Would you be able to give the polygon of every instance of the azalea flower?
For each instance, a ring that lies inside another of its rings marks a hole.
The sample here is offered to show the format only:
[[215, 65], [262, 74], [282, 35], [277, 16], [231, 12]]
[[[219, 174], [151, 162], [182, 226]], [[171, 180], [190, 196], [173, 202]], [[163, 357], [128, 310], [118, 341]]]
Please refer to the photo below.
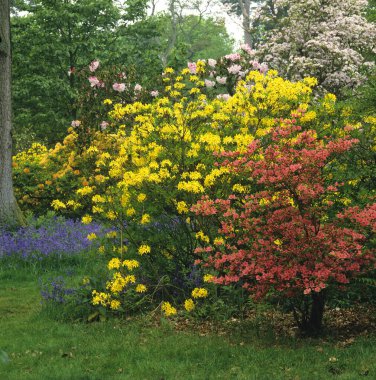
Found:
[[208, 65], [212, 67], [215, 67], [217, 63], [218, 62], [214, 59], [209, 58], [208, 61]]
[[102, 121], [100, 125], [102, 131], [106, 129], [109, 124], [108, 122], [104, 121]]
[[100, 80], [95, 76], [90, 76], [88, 79], [90, 83], [91, 87], [99, 87], [100, 84]]
[[114, 83], [113, 86], [112, 86], [115, 91], [121, 92], [125, 91], [125, 83]]
[[213, 87], [215, 86], [215, 82], [207, 79], [205, 79], [205, 86], [209, 88]]
[[92, 72], [94, 72], [99, 66], [99, 61], [97, 60], [95, 60], [91, 62], [89, 66], [89, 70]]
[[196, 63], [194, 62], [188, 62], [188, 68], [191, 74], [196, 74], [196, 68], [197, 70]]
[[219, 84], [226, 84], [227, 77], [226, 79], [226, 77], [222, 77], [218, 76], [217, 75], [216, 80]]
[[228, 72], [231, 74], [238, 74], [241, 70], [242, 67], [240, 65], [234, 64], [227, 68]]

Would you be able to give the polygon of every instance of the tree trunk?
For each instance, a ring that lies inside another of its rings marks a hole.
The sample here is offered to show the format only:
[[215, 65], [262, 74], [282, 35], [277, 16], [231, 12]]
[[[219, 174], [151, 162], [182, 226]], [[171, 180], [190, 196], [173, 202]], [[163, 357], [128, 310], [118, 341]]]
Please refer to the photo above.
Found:
[[9, 0], [0, 0], [0, 229], [11, 229], [25, 224], [25, 221], [16, 201], [13, 190], [12, 171], [12, 149], [11, 126], [11, 117], [12, 113], [11, 106], [11, 62], [10, 27], [10, 7]]
[[239, 0], [240, 7], [242, 12], [242, 26], [244, 35], [243, 40], [244, 38], [244, 44], [248, 44], [250, 47], [252, 43], [251, 37], [251, 34], [250, 29], [251, 31], [250, 18], [250, 10], [251, 0]]
[[310, 302], [305, 305], [307, 305], [306, 312], [303, 313], [303, 317], [299, 326], [302, 333], [311, 336], [316, 336], [321, 332], [324, 312], [325, 304], [325, 292], [321, 291], [320, 293], [312, 293]]

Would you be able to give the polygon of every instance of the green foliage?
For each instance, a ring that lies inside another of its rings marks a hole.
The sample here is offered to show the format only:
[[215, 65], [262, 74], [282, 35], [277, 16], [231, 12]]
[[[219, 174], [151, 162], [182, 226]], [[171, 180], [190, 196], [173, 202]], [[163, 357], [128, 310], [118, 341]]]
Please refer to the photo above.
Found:
[[73, 2], [38, 0], [20, 5], [18, 10], [27, 11], [26, 15], [15, 15], [12, 19], [13, 51], [13, 84], [14, 118], [15, 130], [21, 131], [25, 128], [31, 128], [35, 131], [37, 140], [41, 140], [47, 137], [50, 142], [56, 142], [64, 136], [67, 127], [72, 119], [76, 119], [76, 112], [75, 101], [80, 84], [74, 75], [69, 75], [68, 70], [76, 71], [87, 65], [95, 58], [105, 61], [113, 58], [114, 54], [108, 47], [113, 46], [118, 36], [117, 28], [123, 18], [127, 18], [130, 23], [145, 15], [140, 4], [127, 8], [132, 13], [123, 15], [120, 10], [112, 0], [91, 1], [87, 0]]

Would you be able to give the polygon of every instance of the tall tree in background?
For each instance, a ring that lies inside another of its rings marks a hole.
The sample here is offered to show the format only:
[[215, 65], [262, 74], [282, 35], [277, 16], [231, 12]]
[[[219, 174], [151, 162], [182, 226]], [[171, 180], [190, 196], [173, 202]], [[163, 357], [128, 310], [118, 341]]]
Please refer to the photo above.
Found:
[[13, 193], [12, 172], [12, 141], [11, 137], [12, 121], [11, 98], [11, 52], [10, 29], [10, 7], [9, 0], [0, 0], [0, 229], [7, 229], [16, 227], [24, 224], [24, 220]]
[[243, 36], [243, 43], [247, 44], [251, 47], [255, 42], [255, 40], [252, 31], [252, 9], [255, 7], [251, 5], [256, 5], [263, 0], [219, 0], [227, 6], [227, 10], [229, 14], [234, 14], [241, 17], [242, 22]]
[[223, 20], [218, 20], [208, 16], [212, 0], [197, 0], [189, 2], [190, 3], [177, 0], [168, 0], [168, 11], [159, 16], [160, 25], [161, 31], [159, 41], [160, 49], [159, 56], [164, 67], [168, 65], [174, 66], [185, 65], [187, 60], [191, 61], [196, 59], [217, 58], [223, 55], [230, 53], [233, 48], [233, 43], [226, 30]]
[[46, 138], [53, 143], [64, 135], [71, 120], [76, 118], [75, 99], [80, 86], [74, 73], [86, 66], [94, 59], [99, 59], [103, 62], [113, 61], [120, 53], [117, 43], [120, 34], [130, 25], [146, 16], [147, 0], [136, 0], [128, 1], [124, 4], [110, 0], [82, 0], [78, 1], [58, 0], [35, 0], [18, 2], [17, 10], [28, 12], [12, 17], [14, 88], [13, 94], [15, 114], [14, 122], [18, 130], [25, 128], [34, 130], [38, 139]]

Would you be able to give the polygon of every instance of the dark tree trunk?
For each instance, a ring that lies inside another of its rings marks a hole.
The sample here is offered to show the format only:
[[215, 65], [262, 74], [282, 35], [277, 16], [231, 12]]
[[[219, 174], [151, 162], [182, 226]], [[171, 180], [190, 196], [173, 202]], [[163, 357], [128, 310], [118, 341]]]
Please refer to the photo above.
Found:
[[313, 293], [310, 300], [306, 300], [304, 309], [300, 324], [300, 329], [302, 333], [307, 335], [314, 336], [320, 334], [322, 327], [323, 319], [325, 304], [325, 292], [323, 291], [318, 293]]
[[12, 229], [25, 224], [23, 216], [14, 197], [12, 175], [12, 155], [11, 118], [12, 113], [11, 106], [11, 55], [10, 32], [10, 7], [9, 0], [0, 0], [0, 229]]

